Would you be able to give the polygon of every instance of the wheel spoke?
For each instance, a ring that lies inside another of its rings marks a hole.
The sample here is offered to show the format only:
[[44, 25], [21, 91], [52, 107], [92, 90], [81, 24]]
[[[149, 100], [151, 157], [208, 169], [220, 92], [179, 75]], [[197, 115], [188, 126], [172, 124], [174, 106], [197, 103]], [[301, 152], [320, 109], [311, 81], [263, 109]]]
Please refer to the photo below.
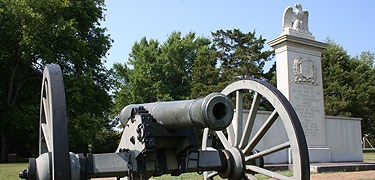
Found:
[[224, 134], [222, 131], [215, 131], [218, 136], [224, 147], [225, 149], [226, 147], [226, 149], [231, 147], [230, 143], [229, 143]]
[[266, 156], [266, 155], [274, 153], [279, 151], [290, 147], [290, 142], [286, 142], [281, 144], [280, 144], [271, 148], [264, 150], [255, 154], [251, 155], [247, 157], [245, 157], [245, 161], [247, 162], [258, 158]]
[[236, 146], [238, 145], [242, 135], [243, 123], [243, 94], [241, 90], [237, 90], [239, 91], [236, 91], [236, 106], [234, 118], [232, 123], [233, 123], [234, 132], [235, 137], [234, 146]]
[[[226, 128], [226, 131], [217, 131], [216, 133], [226, 150], [234, 156], [238, 153], [233, 148], [239, 149], [245, 157], [243, 158], [229, 159], [230, 163], [242, 164], [236, 169], [231, 167], [231, 173], [242, 172], [245, 166], [245, 172], [236, 176], [232, 175], [227, 176], [230, 179], [258, 179], [253, 173], [259, 173], [277, 179], [309, 179], [310, 175], [309, 170], [309, 160], [307, 146], [299, 119], [290, 103], [280, 91], [269, 83], [256, 79], [250, 80], [241, 80], [233, 83], [224, 88], [221, 93], [236, 98], [235, 113], [232, 123]], [[265, 158], [271, 155], [280, 155], [289, 148], [293, 150], [293, 154], [282, 154], [292, 160], [293, 167], [292, 174], [290, 177], [262, 168]], [[272, 106], [274, 110], [264, 122], [264, 118], [258, 118], [260, 104], [264, 100]], [[243, 107], [247, 96], [247, 92], [253, 95], [251, 106], [247, 118], [243, 120]], [[279, 133], [282, 138], [274, 139], [275, 143], [270, 144], [268, 135], [274, 135], [274, 130]], [[211, 179], [221, 171], [216, 169], [216, 173], [208, 172], [204, 172], [204, 179]], [[278, 129], [274, 127], [276, 120], [283, 124], [280, 128], [284, 127], [284, 129]], [[268, 147], [260, 152], [253, 152], [257, 146], [262, 147]], [[283, 138], [286, 133], [287, 139]], [[203, 146], [207, 148], [211, 145]], [[209, 178], [206, 177], [210, 174]]]
[[250, 155], [252, 150], [254, 149], [254, 148], [259, 142], [272, 125], [279, 116], [276, 110], [274, 110], [271, 115], [270, 115], [266, 121], [254, 136], [249, 143], [242, 152], [246, 155]]
[[49, 90], [48, 86], [49, 88], [48, 81], [45, 79], [43, 84], [44, 88], [43, 86], [44, 89], [45, 97], [49, 97]]
[[209, 174], [208, 173], [207, 178], [211, 178], [218, 175], [218, 172], [213, 172]]
[[256, 117], [259, 104], [260, 103], [261, 95], [260, 95], [256, 92], [255, 92], [253, 101], [249, 112], [245, 127], [244, 128], [243, 136], [242, 137], [239, 146], [240, 149], [242, 149], [244, 148], [246, 144], [249, 140], [254, 123]]
[[231, 124], [226, 128], [228, 136], [228, 140], [231, 145], [233, 145], [235, 140], [234, 129], [232, 124]]
[[272, 178], [274, 178], [284, 180], [289, 180], [293, 178], [289, 177], [273, 172], [266, 169], [261, 168], [257, 166], [251, 165], [246, 165], [246, 170], [248, 170], [261, 174], [268, 176]]
[[50, 117], [51, 119], [50, 113], [50, 109], [49, 104], [47, 98], [43, 97], [42, 99], [44, 114], [45, 119], [43, 119], [47, 122], [45, 123], [50, 123]]
[[44, 105], [47, 105], [48, 109], [49, 109], [49, 108], [48, 104], [49, 106], [48, 99], [50, 97], [49, 86], [48, 82], [49, 81], [45, 80], [43, 85], [44, 87], [44, 95], [42, 96], [43, 98], [44, 101], [45, 99]]
[[47, 147], [48, 151], [52, 151], [52, 147], [50, 143], [51, 143], [50, 128], [49, 130], [48, 124], [42, 123], [41, 126], [42, 131], [45, 143]]

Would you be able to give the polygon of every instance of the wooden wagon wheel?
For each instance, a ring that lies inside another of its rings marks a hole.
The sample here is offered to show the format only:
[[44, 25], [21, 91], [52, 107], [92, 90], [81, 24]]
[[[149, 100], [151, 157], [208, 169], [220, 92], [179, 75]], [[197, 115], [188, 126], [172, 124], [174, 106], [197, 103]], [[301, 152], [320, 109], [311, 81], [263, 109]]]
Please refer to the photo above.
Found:
[[[288, 100], [273, 86], [268, 83], [258, 80], [243, 80], [232, 83], [221, 92], [226, 95], [232, 96], [236, 99], [235, 114], [231, 125], [224, 131], [214, 131], [227, 152], [234, 154], [232, 157], [232, 172], [231, 176], [225, 175], [228, 179], [256, 179], [254, 174], [256, 173], [278, 179], [310, 179], [309, 164], [309, 159], [306, 141], [300, 122], [294, 110]], [[292, 155], [291, 159], [293, 166], [293, 174], [291, 178], [278, 173], [268, 170], [254, 162], [255, 160], [288, 148], [290, 149]], [[278, 145], [273, 146], [254, 153], [255, 147], [262, 139], [276, 121], [281, 121], [286, 132], [287, 136], [287, 141]], [[257, 112], [260, 106], [260, 102], [266, 100], [273, 106], [273, 111], [268, 118], [259, 129], [252, 133], [254, 124], [257, 119]], [[250, 107], [248, 118], [244, 120], [243, 113], [243, 106], [244, 98], [246, 93], [250, 93], [252, 97], [251, 109]], [[211, 148], [208, 140], [210, 129], [205, 129], [203, 135], [202, 148], [203, 150]], [[210, 179], [218, 175], [222, 176], [222, 172], [204, 172], [204, 179]]]
[[51, 178], [55, 180], [60, 179], [70, 179], [71, 177], [70, 160], [67, 131], [67, 122], [66, 107], [64, 87], [62, 74], [60, 66], [53, 64], [46, 65], [43, 73], [43, 77], [41, 93], [39, 135], [39, 156], [45, 153], [50, 153], [52, 167], [51, 168]]

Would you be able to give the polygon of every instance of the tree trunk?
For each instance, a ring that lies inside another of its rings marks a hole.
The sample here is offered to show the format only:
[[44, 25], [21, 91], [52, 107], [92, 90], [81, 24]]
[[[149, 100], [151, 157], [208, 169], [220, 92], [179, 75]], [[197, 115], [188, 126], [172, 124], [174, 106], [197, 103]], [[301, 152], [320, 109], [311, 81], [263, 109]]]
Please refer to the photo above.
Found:
[[1, 132], [1, 147], [0, 162], [7, 162], [7, 150], [8, 148], [7, 143], [8, 145], [7, 141], [6, 134], [3, 132]]

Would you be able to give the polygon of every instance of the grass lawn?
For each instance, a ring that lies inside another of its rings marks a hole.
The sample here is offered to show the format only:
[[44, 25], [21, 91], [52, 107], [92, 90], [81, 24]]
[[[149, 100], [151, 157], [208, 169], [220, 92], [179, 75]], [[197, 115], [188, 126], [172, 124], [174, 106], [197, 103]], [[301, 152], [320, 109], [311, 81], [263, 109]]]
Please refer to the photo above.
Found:
[[[27, 168], [28, 164], [29, 163], [13, 163], [9, 164], [0, 164], [0, 180], [17, 180], [21, 179], [18, 176], [19, 172]], [[203, 179], [203, 175], [201, 175], [197, 173], [186, 173], [179, 176], [164, 175], [159, 177], [153, 177], [150, 179], [157, 180], [172, 180], [170, 179], [177, 180], [199, 180]], [[288, 176], [292, 176], [290, 171], [284, 171], [280, 173], [286, 175]], [[270, 179], [265, 176], [256, 175], [258, 179], [262, 180], [263, 179]], [[221, 180], [222, 179], [218, 176], [213, 179], [217, 180]]]
[[28, 167], [28, 163], [12, 163], [8, 164], [0, 164], [0, 180], [19, 180], [20, 178], [18, 176], [19, 172], [22, 171]]
[[366, 161], [375, 161], [375, 151], [365, 151], [363, 154], [363, 160]]
[[199, 180], [203, 179], [202, 176], [204, 176], [197, 173], [187, 173], [183, 174], [179, 176], [164, 175], [159, 177], [153, 177], [149, 179], [156, 180], [172, 180], [170, 179], [177, 180]]

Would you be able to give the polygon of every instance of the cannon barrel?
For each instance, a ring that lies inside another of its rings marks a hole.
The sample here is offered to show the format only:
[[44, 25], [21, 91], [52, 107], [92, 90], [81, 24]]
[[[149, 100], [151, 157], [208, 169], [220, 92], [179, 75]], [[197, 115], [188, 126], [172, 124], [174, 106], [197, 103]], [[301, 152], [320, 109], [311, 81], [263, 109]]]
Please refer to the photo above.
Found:
[[188, 100], [175, 101], [159, 102], [140, 104], [132, 104], [125, 107], [121, 112], [120, 116], [120, 120], [123, 125], [126, 125], [129, 119], [132, 115], [133, 108], [137, 108], [143, 106], [153, 117], [157, 122], [167, 128], [173, 129], [193, 127], [198, 128], [205, 128], [207, 127], [214, 130], [220, 130], [226, 128], [230, 124], [233, 117], [234, 111], [233, 105], [230, 99], [226, 95], [219, 93], [212, 93], [203, 98]]

